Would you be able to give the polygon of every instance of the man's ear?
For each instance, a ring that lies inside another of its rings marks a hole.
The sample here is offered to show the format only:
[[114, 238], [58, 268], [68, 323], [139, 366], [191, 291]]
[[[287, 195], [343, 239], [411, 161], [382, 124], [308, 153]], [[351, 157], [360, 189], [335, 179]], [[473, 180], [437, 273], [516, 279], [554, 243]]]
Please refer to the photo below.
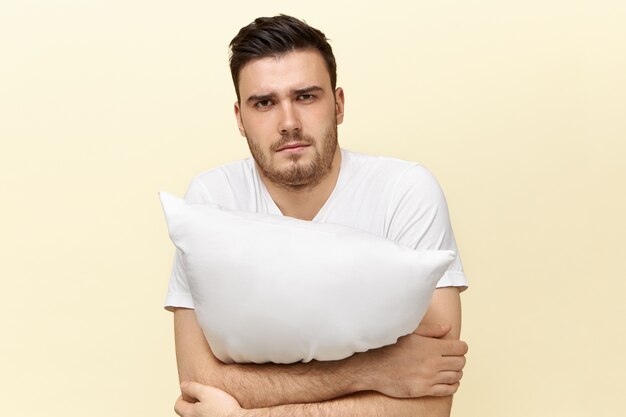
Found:
[[236, 118], [239, 131], [241, 135], [241, 136], [246, 137], [246, 134], [244, 126], [242, 121], [241, 112], [239, 101], [236, 101], [234, 105], [234, 110]]
[[339, 87], [335, 89], [335, 108], [337, 124], [341, 124], [343, 122], [344, 114], [344, 106], [345, 100], [343, 88]]

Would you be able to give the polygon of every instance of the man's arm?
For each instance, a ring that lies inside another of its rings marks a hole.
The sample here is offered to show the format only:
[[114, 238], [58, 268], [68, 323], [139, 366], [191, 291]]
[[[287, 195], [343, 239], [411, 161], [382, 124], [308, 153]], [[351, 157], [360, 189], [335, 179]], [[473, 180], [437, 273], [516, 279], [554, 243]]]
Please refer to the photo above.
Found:
[[448, 417], [453, 397], [423, 397], [416, 399], [397, 399], [370, 392], [358, 393], [345, 397], [320, 403], [296, 404], [249, 410], [241, 408], [235, 399], [225, 392], [212, 387], [192, 382], [181, 384], [182, 391], [188, 396], [199, 399], [198, 402], [191, 403], [183, 400], [181, 395], [175, 405], [175, 412], [182, 417], [355, 417], [379, 417], [383, 416], [406, 417]]
[[[318, 417], [331, 416], [335, 417], [348, 416], [371, 417], [385, 416], [440, 417], [449, 416], [452, 402], [452, 396], [440, 397], [428, 397], [401, 399], [393, 398], [374, 392], [362, 392], [327, 401], [305, 404], [290, 404], [273, 407], [247, 410], [240, 408], [236, 400], [225, 392], [206, 386], [184, 383], [182, 386], [183, 392], [200, 400], [196, 403], [189, 403], [180, 398], [176, 404], [176, 412], [183, 417], [194, 416], [207, 416], [218, 417], [222, 416], [259, 417], [269, 416], [274, 417], [303, 417], [314, 416]], [[453, 324], [453, 330], [445, 337], [458, 339], [460, 335], [461, 311], [458, 291], [455, 287], [437, 290], [425, 319], [449, 321]]]
[[347, 417], [385, 417], [389, 416], [398, 417], [449, 417], [453, 397], [427, 397], [404, 399], [391, 398], [377, 393], [367, 392], [365, 393], [358, 393], [342, 398], [321, 403], [288, 405], [262, 409], [248, 410], [240, 410], [240, 417]]
[[467, 346], [458, 340], [460, 329], [460, 302], [457, 288], [449, 288], [436, 291], [424, 322], [448, 323], [453, 327], [450, 332], [437, 326], [431, 327], [430, 336], [438, 337], [446, 334], [447, 341], [413, 334], [402, 338], [394, 345], [357, 354], [341, 361], [299, 363], [288, 365], [273, 365], [223, 364], [214, 357], [196, 321], [193, 310], [178, 309], [175, 313], [175, 330], [179, 376], [182, 381], [194, 381], [219, 388], [234, 396], [244, 408], [259, 408], [282, 404], [315, 403], [344, 396], [347, 404], [354, 399], [389, 402], [388, 397], [371, 395], [345, 398], [349, 394], [361, 391], [376, 391], [394, 397], [416, 397], [430, 395], [448, 396], [455, 392], [462, 374]]

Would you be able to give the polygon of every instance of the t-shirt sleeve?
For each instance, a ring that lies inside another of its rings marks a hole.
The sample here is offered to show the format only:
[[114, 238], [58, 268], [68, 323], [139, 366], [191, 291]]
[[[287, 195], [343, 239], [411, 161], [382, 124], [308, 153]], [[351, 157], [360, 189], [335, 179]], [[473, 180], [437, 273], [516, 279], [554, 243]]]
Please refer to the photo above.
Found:
[[[183, 261], [181, 252], [176, 248], [164, 308], [170, 311], [177, 307], [188, 308], [194, 308], [194, 306], [185, 271], [183, 267]], [[196, 177], [190, 185], [185, 195], [185, 200], [191, 203], [201, 204], [209, 201], [208, 195], [206, 189]]]
[[164, 308], [170, 311], [177, 307], [188, 308], [194, 308], [194, 306], [184, 269], [182, 267], [182, 259], [180, 251], [176, 249], [166, 298]]
[[399, 178], [395, 186], [393, 197], [388, 210], [388, 227], [387, 236], [397, 242], [417, 250], [451, 250], [455, 252], [455, 258], [442, 278], [438, 282], [437, 287], [459, 287], [462, 291], [466, 289], [468, 285], [450, 221], [447, 203], [442, 190], [434, 176], [421, 165], [413, 165], [406, 169]]

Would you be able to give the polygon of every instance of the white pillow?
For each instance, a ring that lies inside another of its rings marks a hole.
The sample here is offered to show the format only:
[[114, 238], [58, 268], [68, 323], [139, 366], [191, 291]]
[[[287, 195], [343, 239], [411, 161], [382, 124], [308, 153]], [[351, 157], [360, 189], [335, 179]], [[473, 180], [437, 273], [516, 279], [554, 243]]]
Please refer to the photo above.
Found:
[[398, 337], [411, 333], [419, 324], [428, 307], [437, 282], [455, 257], [453, 251], [417, 251], [399, 245], [393, 241], [357, 229], [335, 224], [309, 222], [287, 217], [227, 210], [214, 205], [189, 204], [183, 199], [161, 192], [160, 198], [167, 220], [170, 238], [182, 253], [183, 267], [186, 273], [198, 321], [215, 356], [223, 362], [288, 363], [315, 360], [339, 360], [358, 352], [395, 343]]

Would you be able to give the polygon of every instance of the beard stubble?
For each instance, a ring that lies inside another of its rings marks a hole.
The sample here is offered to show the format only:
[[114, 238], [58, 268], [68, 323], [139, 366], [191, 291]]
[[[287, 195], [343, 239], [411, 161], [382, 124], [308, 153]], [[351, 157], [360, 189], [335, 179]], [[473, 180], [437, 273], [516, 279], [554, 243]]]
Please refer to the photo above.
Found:
[[[250, 151], [259, 169], [265, 177], [273, 183], [287, 189], [300, 189], [317, 185], [331, 169], [334, 155], [338, 146], [337, 124], [332, 124], [317, 143], [313, 137], [297, 132], [290, 134], [283, 135], [280, 140], [270, 147], [270, 155], [266, 155], [257, 143], [251, 137], [246, 137]], [[310, 162], [301, 162], [303, 155], [299, 154], [288, 155], [291, 163], [287, 168], [278, 169], [271, 160], [272, 154], [282, 147], [291, 142], [303, 143], [308, 145], [317, 144], [313, 158]]]

